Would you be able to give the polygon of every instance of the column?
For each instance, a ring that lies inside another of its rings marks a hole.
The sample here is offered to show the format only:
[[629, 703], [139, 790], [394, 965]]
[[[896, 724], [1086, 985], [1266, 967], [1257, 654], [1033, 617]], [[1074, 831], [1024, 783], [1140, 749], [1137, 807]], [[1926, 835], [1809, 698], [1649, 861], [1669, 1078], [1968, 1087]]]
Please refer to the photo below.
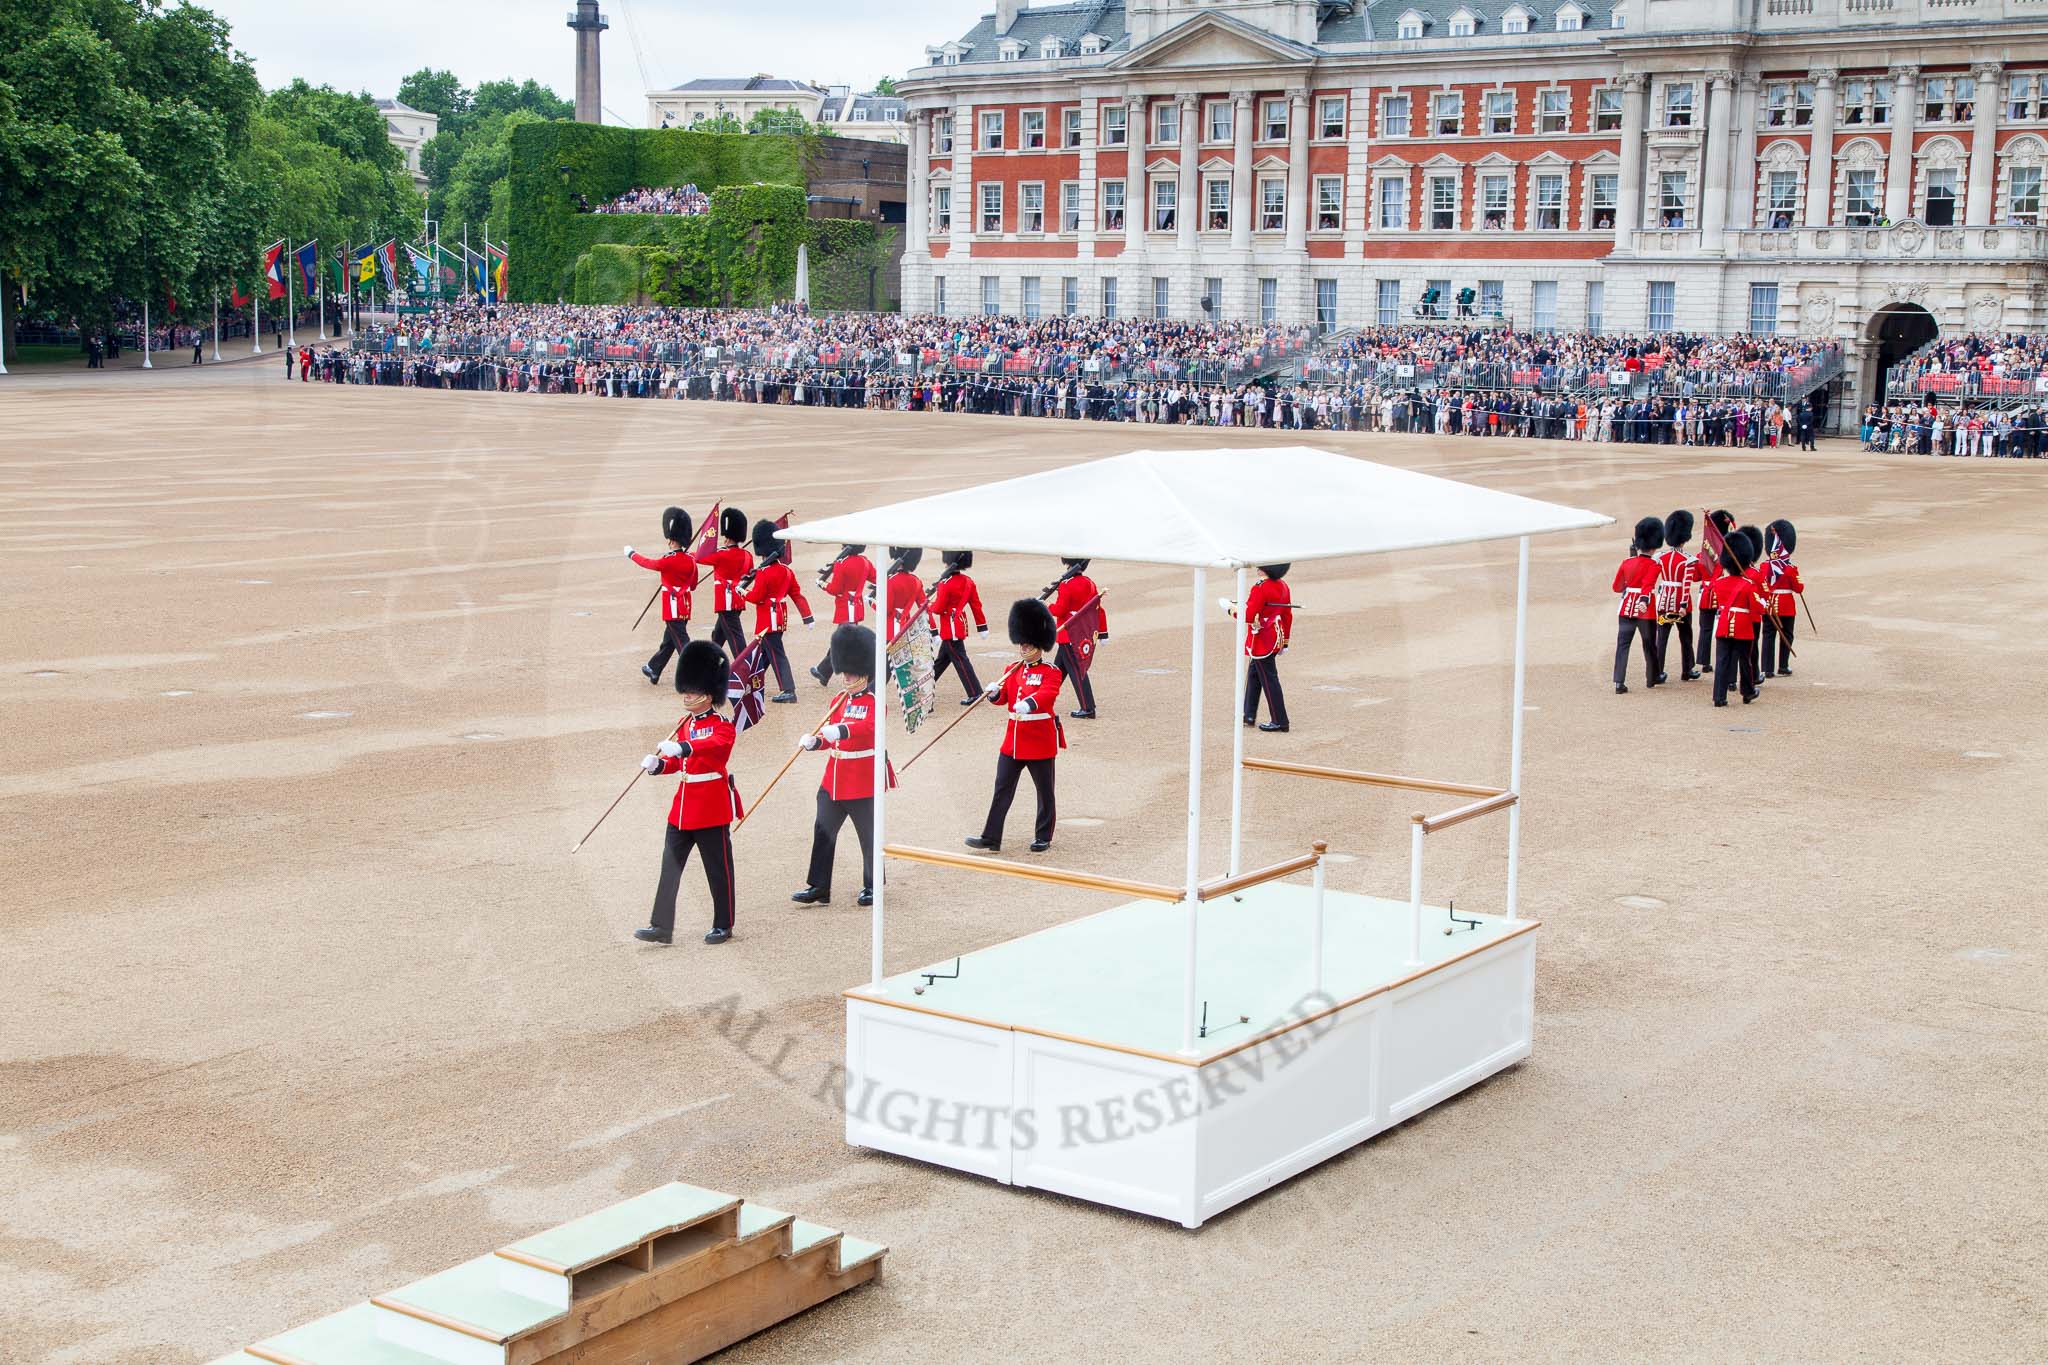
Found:
[[1728, 175], [1734, 74], [1726, 69], [1706, 72], [1708, 89], [1707, 132], [1703, 153], [1703, 188], [1700, 219], [1703, 248], [1710, 251], [1722, 249], [1728, 213]]
[[1995, 181], [1995, 139], [1999, 109], [2003, 95], [2001, 88], [2002, 66], [1997, 63], [1979, 63], [1971, 70], [1975, 81], [1975, 100], [1972, 139], [1968, 163], [1965, 225], [1970, 226], [1989, 226], [1993, 221]]
[[[963, 98], [953, 109], [954, 127], [952, 162], [952, 184], [953, 194], [951, 238], [947, 261], [949, 268], [958, 262], [963, 268], [971, 251], [971, 241], [978, 213], [973, 187], [973, 149], [978, 132], [974, 125], [973, 106]], [[956, 285], [967, 287], [967, 277], [955, 269]], [[978, 297], [968, 311], [978, 309]]]
[[1887, 73], [1893, 84], [1890, 139], [1883, 204], [1884, 217], [1895, 224], [1913, 215], [1913, 191], [1914, 169], [1913, 142], [1917, 121], [1919, 67], [1907, 65], [1894, 67]]
[[1132, 93], [1126, 96], [1126, 204], [1125, 223], [1126, 237], [1124, 258], [1135, 261], [1143, 256], [1150, 211], [1149, 183], [1145, 165], [1145, 148], [1149, 133], [1147, 125], [1147, 100], [1142, 94]]
[[1232, 94], [1234, 143], [1233, 147], [1231, 245], [1234, 250], [1242, 251], [1251, 248], [1255, 208], [1253, 200], [1253, 140], [1255, 113], [1253, 97], [1249, 92], [1235, 90]]
[[1615, 224], [1615, 246], [1620, 251], [1632, 250], [1634, 233], [1639, 226], [1644, 197], [1643, 183], [1644, 131], [1649, 78], [1641, 73], [1629, 73], [1620, 78], [1624, 94], [1619, 153], [1620, 161]]
[[1200, 209], [1199, 198], [1200, 192], [1198, 166], [1199, 155], [1200, 109], [1195, 94], [1184, 91], [1175, 96], [1179, 111], [1178, 196], [1176, 246], [1184, 252], [1192, 252], [1196, 245]]
[[930, 182], [929, 151], [930, 115], [922, 110], [910, 114], [908, 166], [909, 174], [907, 214], [906, 253], [914, 252], [928, 256]]
[[1729, 225], [1739, 229], [1754, 227], [1754, 200], [1757, 176], [1755, 156], [1759, 82], [1754, 74], [1745, 73], [1738, 77], [1732, 152], [1733, 165], [1729, 214]]
[[1310, 119], [1309, 96], [1305, 90], [1295, 90], [1289, 95], [1289, 160], [1287, 176], [1286, 231], [1285, 246], [1290, 253], [1302, 253], [1296, 263], [1306, 266], [1307, 227], [1310, 207], [1309, 151], [1310, 141]]
[[1081, 125], [1081, 143], [1077, 176], [1080, 184], [1080, 231], [1078, 237], [1077, 256], [1084, 261], [1096, 255], [1094, 244], [1100, 221], [1099, 192], [1099, 174], [1097, 154], [1100, 99], [1095, 93], [1083, 93], [1080, 98]]
[[1833, 142], [1836, 110], [1836, 70], [1832, 68], [1815, 68], [1809, 74], [1815, 88], [1811, 143], [1806, 186], [1805, 224], [1809, 227], [1826, 227], [1832, 223]]

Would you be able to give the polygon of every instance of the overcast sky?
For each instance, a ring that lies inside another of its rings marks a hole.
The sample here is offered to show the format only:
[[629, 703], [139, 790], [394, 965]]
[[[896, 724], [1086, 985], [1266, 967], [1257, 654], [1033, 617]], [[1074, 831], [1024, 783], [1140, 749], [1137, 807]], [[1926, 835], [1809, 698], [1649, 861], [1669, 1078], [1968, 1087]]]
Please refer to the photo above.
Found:
[[[612, 25], [603, 37], [604, 101], [610, 122], [645, 123], [644, 91], [700, 77], [762, 74], [869, 89], [877, 79], [922, 62], [923, 46], [963, 34], [993, 7], [991, 0], [607, 0], [600, 6]], [[194, 0], [232, 24], [234, 45], [251, 57], [266, 89], [302, 76], [314, 83], [390, 97], [403, 76], [424, 66], [451, 70], [468, 86], [489, 79], [531, 77], [573, 98], [573, 36], [565, 25], [574, 0], [349, 0], [333, 5], [274, 0]]]

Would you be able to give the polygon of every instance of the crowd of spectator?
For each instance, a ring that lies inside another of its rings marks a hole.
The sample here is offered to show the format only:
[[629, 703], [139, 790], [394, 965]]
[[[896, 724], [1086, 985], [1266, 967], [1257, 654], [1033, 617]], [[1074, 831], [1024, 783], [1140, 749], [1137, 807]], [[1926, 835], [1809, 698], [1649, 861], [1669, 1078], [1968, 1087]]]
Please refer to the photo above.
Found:
[[1892, 368], [1888, 380], [1888, 392], [1958, 400], [2024, 397], [2038, 392], [2038, 382], [2048, 377], [2048, 336], [2024, 334], [1971, 334], [1940, 339]]
[[1860, 434], [1866, 450], [1958, 457], [2041, 458], [2048, 455], [2048, 399], [2022, 410], [1988, 410], [1971, 407], [1948, 409], [1929, 403], [1870, 405], [1863, 413]]
[[692, 183], [679, 186], [653, 187], [637, 187], [589, 210], [599, 214], [644, 214], [692, 216], [710, 213], [711, 197]]

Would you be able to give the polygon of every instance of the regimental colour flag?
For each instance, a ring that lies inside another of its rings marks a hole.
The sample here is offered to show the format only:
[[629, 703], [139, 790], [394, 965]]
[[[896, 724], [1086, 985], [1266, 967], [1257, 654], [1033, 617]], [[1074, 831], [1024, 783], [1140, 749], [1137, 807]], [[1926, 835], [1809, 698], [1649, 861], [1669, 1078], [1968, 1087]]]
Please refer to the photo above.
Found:
[[282, 258], [286, 243], [281, 239], [266, 249], [264, 257], [263, 275], [268, 287], [268, 298], [275, 300], [285, 298], [286, 286]]
[[318, 257], [316, 240], [305, 243], [294, 252], [300, 280], [302, 296], [311, 298], [318, 292], [317, 277]]
[[757, 637], [731, 664], [727, 693], [727, 700], [733, 705], [732, 720], [736, 734], [742, 733], [761, 720], [765, 712], [765, 680], [770, 665], [761, 637]]

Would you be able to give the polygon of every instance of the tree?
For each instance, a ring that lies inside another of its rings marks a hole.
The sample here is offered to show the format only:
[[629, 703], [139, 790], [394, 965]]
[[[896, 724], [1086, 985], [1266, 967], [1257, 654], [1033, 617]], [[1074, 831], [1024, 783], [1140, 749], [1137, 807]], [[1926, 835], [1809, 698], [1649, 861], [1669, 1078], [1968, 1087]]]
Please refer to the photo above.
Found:
[[[755, 112], [745, 125], [744, 132], [751, 133], [799, 134], [810, 131], [812, 126], [809, 120], [793, 105], [780, 109], [762, 109]], [[699, 131], [709, 131], [700, 127]]]
[[468, 144], [453, 172], [446, 202], [444, 236], [465, 225], [478, 234], [490, 223], [494, 223], [501, 235], [509, 229], [511, 142], [512, 132], [523, 125], [548, 121], [540, 115], [524, 108], [517, 108], [481, 121], [471, 132]]
[[895, 77], [886, 76], [879, 79], [875, 84], [873, 93], [882, 96], [895, 96], [897, 84]]
[[[429, 213], [443, 222], [459, 222], [468, 209], [489, 201], [491, 188], [471, 186], [459, 208], [453, 202], [456, 178], [473, 145], [496, 141], [508, 116], [521, 112], [540, 119], [567, 119], [573, 117], [574, 105], [533, 79], [488, 81], [469, 91], [449, 72], [423, 68], [400, 82], [399, 100], [440, 117], [437, 134], [421, 148], [421, 168], [428, 181]], [[474, 163], [467, 174], [473, 182], [487, 160]]]
[[385, 135], [383, 118], [366, 94], [344, 94], [299, 80], [269, 95], [253, 124], [249, 146], [237, 166], [258, 206], [267, 241], [283, 235], [291, 245], [318, 238], [323, 260], [330, 260], [340, 248], [418, 234], [423, 206], [401, 154]]
[[402, 79], [395, 98], [406, 105], [435, 115], [438, 121], [438, 133], [460, 135], [470, 111], [472, 95], [452, 72], [423, 68]]

